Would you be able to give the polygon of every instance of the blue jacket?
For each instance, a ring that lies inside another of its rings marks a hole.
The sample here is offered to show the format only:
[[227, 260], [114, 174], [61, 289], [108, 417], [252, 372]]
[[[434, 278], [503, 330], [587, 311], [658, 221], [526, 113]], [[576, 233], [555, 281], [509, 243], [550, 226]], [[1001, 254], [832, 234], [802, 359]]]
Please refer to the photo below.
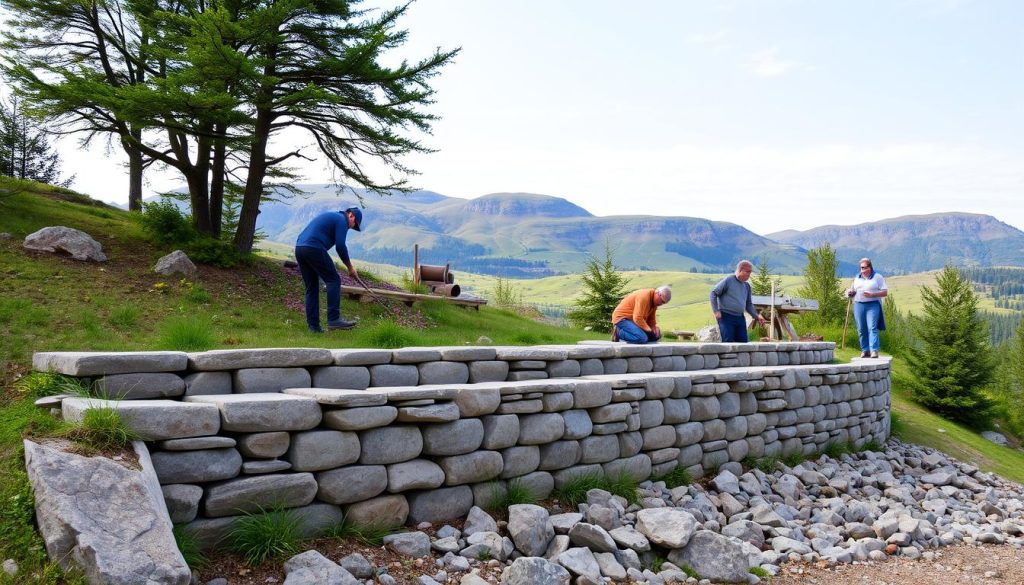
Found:
[[346, 266], [351, 264], [346, 244], [346, 237], [349, 230], [347, 217], [344, 212], [336, 211], [321, 213], [311, 221], [298, 236], [296, 247], [312, 247], [329, 251], [332, 246], [336, 248], [339, 257]]

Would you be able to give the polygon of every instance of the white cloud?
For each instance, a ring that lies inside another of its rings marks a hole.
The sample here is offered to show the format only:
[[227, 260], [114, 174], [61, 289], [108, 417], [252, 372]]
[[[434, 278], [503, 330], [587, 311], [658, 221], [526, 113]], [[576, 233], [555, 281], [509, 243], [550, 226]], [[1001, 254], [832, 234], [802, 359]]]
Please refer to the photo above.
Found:
[[784, 59], [779, 56], [779, 51], [777, 47], [771, 47], [754, 53], [751, 58], [751, 69], [754, 74], [759, 77], [775, 77], [783, 75], [804, 66], [797, 61]]

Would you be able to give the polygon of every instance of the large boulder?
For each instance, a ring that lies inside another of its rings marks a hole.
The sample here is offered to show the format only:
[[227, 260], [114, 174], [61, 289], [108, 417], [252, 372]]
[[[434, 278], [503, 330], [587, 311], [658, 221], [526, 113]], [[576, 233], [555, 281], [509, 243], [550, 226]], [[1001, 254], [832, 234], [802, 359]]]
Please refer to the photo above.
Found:
[[169, 276], [176, 274], [181, 274], [187, 276], [194, 276], [197, 270], [194, 264], [182, 250], [176, 250], [171, 253], [160, 258], [154, 267], [154, 271], [162, 275]]
[[133, 469], [103, 457], [86, 457], [63, 450], [67, 445], [56, 442], [44, 445], [25, 440], [26, 469], [34, 490], [37, 522], [49, 556], [66, 568], [76, 566], [81, 569], [90, 583], [133, 585], [147, 583], [186, 585], [191, 582], [191, 573], [176, 545], [168, 512], [145, 445], [136, 441], [134, 447], [141, 469]]
[[67, 255], [77, 260], [102, 262], [108, 260], [102, 251], [102, 246], [88, 234], [79, 230], [62, 226], [53, 226], [40, 229], [26, 237], [23, 244], [24, 249]]
[[720, 342], [721, 338], [719, 330], [716, 325], [706, 325], [697, 332], [696, 337], [697, 341], [702, 342]]

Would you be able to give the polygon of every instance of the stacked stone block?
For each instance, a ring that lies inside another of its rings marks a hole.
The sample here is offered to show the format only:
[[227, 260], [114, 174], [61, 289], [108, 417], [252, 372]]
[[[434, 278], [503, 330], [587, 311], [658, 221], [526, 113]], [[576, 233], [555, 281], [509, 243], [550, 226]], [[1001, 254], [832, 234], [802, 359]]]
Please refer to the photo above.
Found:
[[[744, 458], [817, 451], [832, 441], [861, 443], [888, 437], [889, 365], [884, 359], [831, 366], [832, 344], [788, 344], [667, 344], [651, 346], [601, 345], [498, 348], [409, 348], [398, 350], [232, 350], [194, 354], [145, 354], [138, 365], [131, 354], [36, 354], [36, 367], [94, 379], [97, 389], [124, 388], [121, 376], [143, 376], [127, 389], [140, 398], [109, 401], [71, 397], [62, 400], [62, 416], [75, 421], [89, 408], [103, 403], [121, 411], [127, 423], [146, 437], [173, 521], [190, 523], [212, 544], [240, 514], [275, 507], [296, 508], [309, 534], [346, 516], [353, 522], [394, 524], [451, 519], [466, 514], [473, 504], [484, 506], [514, 481], [544, 497], [572, 478], [587, 474], [626, 475], [638, 481], [684, 467], [694, 476]], [[182, 380], [175, 399], [168, 399], [168, 375]], [[160, 392], [151, 392], [146, 376], [159, 383]]]

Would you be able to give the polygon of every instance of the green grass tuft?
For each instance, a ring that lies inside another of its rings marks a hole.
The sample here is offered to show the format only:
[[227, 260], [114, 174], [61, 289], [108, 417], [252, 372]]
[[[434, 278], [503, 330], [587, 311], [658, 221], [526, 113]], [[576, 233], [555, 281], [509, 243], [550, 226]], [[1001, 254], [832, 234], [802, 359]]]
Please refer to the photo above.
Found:
[[204, 554], [199, 545], [199, 541], [194, 532], [183, 525], [177, 524], [173, 526], [173, 535], [177, 546], [188, 566], [193, 569], [201, 569], [208, 563], [208, 559]]
[[826, 455], [836, 460], [844, 454], [855, 452], [853, 445], [848, 442], [837, 442], [829, 442], [821, 452]]
[[781, 460], [786, 466], [790, 467], [794, 467], [801, 464], [807, 460], [807, 458], [802, 451], [795, 451], [784, 455]]
[[359, 336], [364, 341], [367, 347], [374, 347], [386, 349], [392, 349], [415, 345], [416, 337], [407, 330], [401, 327], [393, 321], [389, 320], [384, 320], [379, 322], [376, 326], [369, 328]]
[[864, 451], [881, 452], [885, 449], [883, 445], [878, 441], [874, 439], [871, 439], [864, 444], [859, 451]]
[[68, 431], [67, 436], [90, 447], [100, 450], [117, 450], [129, 448], [133, 440], [140, 440], [139, 435], [132, 430], [124, 423], [117, 410], [111, 407], [93, 407], [85, 411], [81, 422]]
[[108, 320], [113, 327], [121, 331], [128, 331], [137, 328], [142, 312], [136, 305], [121, 305], [111, 311]]
[[684, 564], [678, 568], [682, 571], [690, 578], [700, 580], [701, 578], [698, 572], [690, 566], [686, 564]]
[[693, 479], [685, 467], [677, 467], [665, 475], [655, 478], [654, 481], [661, 481], [665, 483], [667, 488], [671, 489], [685, 485], [689, 485], [693, 483]]
[[508, 508], [513, 505], [522, 504], [535, 504], [540, 500], [535, 493], [520, 481], [512, 480], [505, 486], [501, 486], [499, 482], [493, 482], [491, 491], [492, 495], [487, 504], [485, 509], [493, 514], [503, 517], [507, 516]]
[[755, 575], [763, 581], [770, 581], [772, 577], [771, 573], [765, 569], [760, 566], [749, 568], [749, 573]]
[[161, 349], [193, 352], [210, 350], [216, 346], [212, 327], [206, 322], [194, 317], [177, 317], [166, 320], [163, 324], [158, 344]]
[[555, 490], [553, 497], [575, 509], [579, 504], [585, 502], [587, 498], [586, 493], [592, 489], [601, 489], [624, 498], [631, 504], [639, 501], [639, 495], [637, 491], [638, 483], [626, 475], [618, 475], [610, 477], [599, 474], [584, 474], [570, 479], [560, 488]]
[[358, 525], [351, 522], [346, 518], [343, 522], [327, 531], [327, 536], [331, 538], [346, 539], [354, 540], [368, 546], [381, 546], [383, 542], [383, 538], [388, 535], [393, 533], [399, 527], [382, 524], [378, 524]]
[[89, 392], [87, 387], [77, 378], [56, 373], [48, 372], [32, 372], [17, 381], [15, 387], [27, 397], [32, 399], [60, 394], [72, 394], [82, 396], [88, 396]]
[[228, 544], [231, 549], [242, 555], [246, 563], [251, 566], [258, 565], [268, 560], [278, 560], [298, 553], [302, 540], [299, 534], [299, 517], [290, 510], [281, 509], [261, 510], [259, 512], [247, 514], [235, 522], [228, 536]]

